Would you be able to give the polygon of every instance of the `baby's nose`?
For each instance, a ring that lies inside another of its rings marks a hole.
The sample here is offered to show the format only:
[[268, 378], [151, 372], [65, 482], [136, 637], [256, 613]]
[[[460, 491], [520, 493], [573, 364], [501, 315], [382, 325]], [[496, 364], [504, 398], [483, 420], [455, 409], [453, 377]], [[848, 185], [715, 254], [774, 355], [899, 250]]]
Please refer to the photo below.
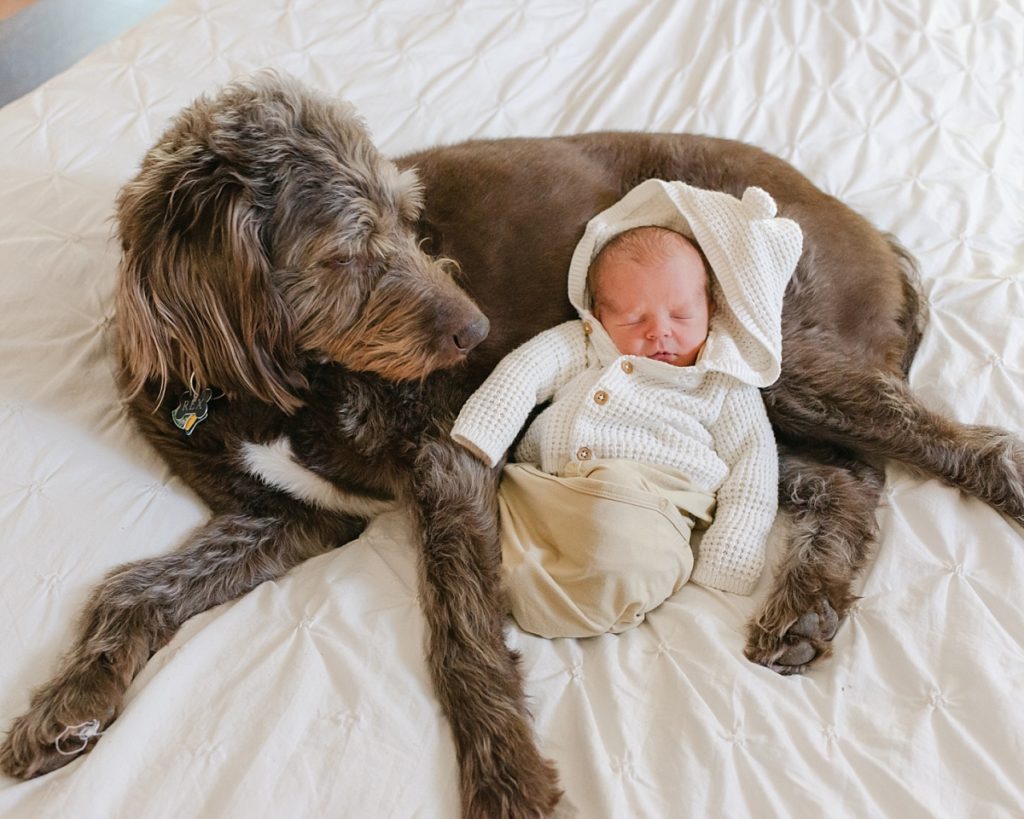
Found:
[[667, 322], [654, 322], [648, 327], [647, 337], [652, 340], [658, 338], [666, 336], [669, 334], [669, 326]]

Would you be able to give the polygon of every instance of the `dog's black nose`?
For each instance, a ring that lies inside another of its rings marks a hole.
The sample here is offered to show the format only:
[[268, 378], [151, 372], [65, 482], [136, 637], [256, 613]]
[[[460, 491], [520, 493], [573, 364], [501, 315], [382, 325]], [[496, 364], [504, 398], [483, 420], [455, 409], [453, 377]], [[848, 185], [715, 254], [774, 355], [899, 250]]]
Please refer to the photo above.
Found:
[[477, 318], [454, 335], [454, 341], [456, 346], [460, 352], [466, 353], [474, 348], [487, 337], [489, 330], [489, 320], [482, 314]]

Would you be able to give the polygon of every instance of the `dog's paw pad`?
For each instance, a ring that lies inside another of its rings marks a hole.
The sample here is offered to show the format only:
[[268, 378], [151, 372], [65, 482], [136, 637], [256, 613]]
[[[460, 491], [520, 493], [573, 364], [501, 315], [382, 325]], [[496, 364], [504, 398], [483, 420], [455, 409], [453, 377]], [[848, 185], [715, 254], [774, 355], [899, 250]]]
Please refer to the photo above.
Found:
[[820, 603], [818, 611], [808, 611], [798, 618], [795, 624], [789, 628], [788, 633], [812, 640], [818, 640], [831, 641], [834, 637], [839, 625], [839, 616], [827, 599], [823, 599]]
[[834, 606], [826, 598], [821, 598], [808, 610], [788, 622], [788, 627], [759, 621], [751, 629], [745, 654], [752, 661], [765, 666], [778, 673], [788, 675], [803, 673], [812, 664], [831, 653], [830, 643], [838, 629], [841, 619]]
[[810, 642], [802, 641], [791, 645], [780, 654], [776, 661], [776, 665], [791, 667], [805, 665], [811, 662], [816, 656], [816, 650]]

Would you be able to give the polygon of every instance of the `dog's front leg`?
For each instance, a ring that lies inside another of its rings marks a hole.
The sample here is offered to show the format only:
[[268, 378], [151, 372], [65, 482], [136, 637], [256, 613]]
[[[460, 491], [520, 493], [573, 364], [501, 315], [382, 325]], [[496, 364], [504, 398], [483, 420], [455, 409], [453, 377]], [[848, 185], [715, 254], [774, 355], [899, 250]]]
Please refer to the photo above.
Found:
[[771, 590], [758, 616], [749, 624], [746, 657], [785, 675], [803, 673], [812, 663], [829, 655], [835, 632], [857, 598], [851, 588], [867, 560], [879, 529], [874, 514], [885, 479], [881, 469], [837, 455], [814, 457], [780, 448], [780, 504], [792, 514], [793, 532], [785, 557], [779, 563]]
[[435, 688], [453, 731], [460, 768], [463, 811], [466, 819], [494, 819], [498, 817], [544, 817], [552, 811], [561, 794], [554, 766], [540, 755], [526, 711], [517, 654], [505, 645], [503, 634], [505, 611], [500, 584], [500, 556], [495, 495], [496, 479], [492, 472], [456, 444], [444, 439], [427, 439], [417, 453], [412, 490], [423, 542], [421, 565], [422, 598], [428, 625], [428, 660]]
[[235, 598], [267, 579], [277, 577], [301, 561], [336, 544], [346, 533], [343, 520], [320, 519], [297, 523], [282, 516], [261, 517], [225, 514], [217, 516], [196, 532], [182, 548], [170, 554], [125, 565], [114, 570], [96, 587], [82, 616], [77, 639], [63, 659], [58, 673], [34, 693], [28, 712], [16, 719], [0, 748], [0, 769], [13, 776], [25, 779], [54, 770], [91, 749], [102, 732], [120, 712], [124, 692], [150, 656], [169, 640], [185, 620], [218, 604]]

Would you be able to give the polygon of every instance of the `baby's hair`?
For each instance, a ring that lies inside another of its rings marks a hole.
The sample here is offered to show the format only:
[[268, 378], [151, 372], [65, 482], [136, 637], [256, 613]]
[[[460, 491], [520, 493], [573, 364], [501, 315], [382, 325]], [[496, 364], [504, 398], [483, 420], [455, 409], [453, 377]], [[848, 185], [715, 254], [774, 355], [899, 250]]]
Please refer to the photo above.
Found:
[[712, 297], [711, 293], [710, 266], [704, 252], [696, 242], [671, 229], [655, 226], [643, 226], [623, 231], [615, 236], [604, 245], [592, 261], [588, 271], [587, 287], [591, 302], [595, 300], [598, 290], [598, 281], [601, 271], [612, 257], [624, 257], [632, 261], [641, 263], [661, 260], [668, 256], [672, 250], [685, 245], [694, 248], [700, 256], [706, 276], [705, 283], [709, 301]]

